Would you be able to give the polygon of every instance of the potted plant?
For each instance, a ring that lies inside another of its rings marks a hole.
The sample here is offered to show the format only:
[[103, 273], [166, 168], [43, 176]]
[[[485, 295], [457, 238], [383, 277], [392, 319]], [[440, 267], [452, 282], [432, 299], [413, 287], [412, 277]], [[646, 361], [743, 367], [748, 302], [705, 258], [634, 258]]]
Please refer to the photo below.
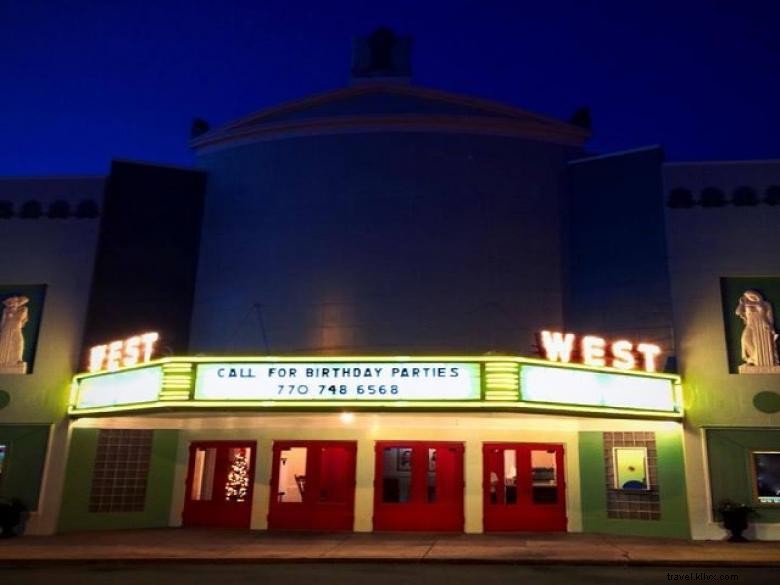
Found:
[[0, 538], [9, 538], [18, 534], [22, 525], [26, 518], [27, 508], [23, 502], [17, 498], [12, 498], [8, 500], [0, 499]]
[[731, 500], [723, 500], [718, 505], [717, 510], [723, 523], [724, 528], [730, 531], [731, 535], [728, 539], [729, 542], [747, 542], [747, 539], [741, 534], [747, 529], [749, 516], [755, 513], [755, 509], [745, 504], [735, 502]]

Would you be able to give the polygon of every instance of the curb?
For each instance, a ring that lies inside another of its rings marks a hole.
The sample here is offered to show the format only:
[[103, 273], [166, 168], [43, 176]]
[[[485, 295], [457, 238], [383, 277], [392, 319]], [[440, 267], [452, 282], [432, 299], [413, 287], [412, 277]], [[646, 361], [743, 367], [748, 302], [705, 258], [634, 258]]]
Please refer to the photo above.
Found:
[[150, 565], [174, 565], [178, 564], [203, 565], [253, 564], [257, 565], [310, 564], [377, 564], [418, 565], [424, 564], [437, 565], [471, 565], [538, 566], [651, 567], [722, 568], [726, 567], [741, 568], [780, 568], [780, 560], [773, 560], [764, 562], [735, 560], [730, 561], [691, 559], [684, 560], [640, 559], [601, 560], [597, 559], [555, 559], [535, 558], [503, 559], [475, 558], [414, 558], [362, 557], [237, 557], [233, 558], [219, 557], [208, 558], [198, 557], [158, 557], [132, 558], [122, 557], [93, 559], [59, 558], [27, 559], [0, 559], [0, 569], [15, 568], [30, 568], [55, 566]]

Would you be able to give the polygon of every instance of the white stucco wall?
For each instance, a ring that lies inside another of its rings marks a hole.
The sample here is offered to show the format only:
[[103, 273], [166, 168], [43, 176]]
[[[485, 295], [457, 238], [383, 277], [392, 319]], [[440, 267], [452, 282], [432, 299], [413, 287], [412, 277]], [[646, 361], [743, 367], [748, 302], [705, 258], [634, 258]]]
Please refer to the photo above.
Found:
[[[780, 392], [780, 375], [742, 375], [729, 373], [720, 281], [721, 277], [780, 277], [780, 207], [763, 204], [750, 207], [736, 207], [730, 204], [714, 208], [666, 209], [670, 272], [680, 373], [684, 380], [686, 419], [686, 464], [692, 534], [697, 539], [720, 539], [727, 533], [712, 518], [706, 452], [702, 428], [723, 426], [753, 428], [780, 428], [780, 413], [770, 414], [762, 413], [753, 406], [753, 395], [762, 390]], [[676, 188], [690, 189], [696, 197], [706, 187], [718, 187], [730, 198], [735, 189], [742, 186], [753, 187], [761, 198], [769, 185], [780, 185], [780, 160], [714, 163], [677, 163], [664, 165], [665, 194]], [[780, 524], [755, 524], [755, 537], [780, 540]], [[780, 299], [775, 299], [776, 310]]]
[[50, 424], [52, 429], [37, 512], [32, 513], [26, 533], [49, 533], [53, 531], [59, 504], [66, 449], [66, 424], [64, 420], [70, 381], [79, 363], [82, 332], [90, 289], [100, 219], [50, 219], [44, 215], [52, 201], [61, 200], [69, 202], [73, 211], [80, 200], [91, 199], [101, 206], [105, 179], [101, 177], [53, 177], [49, 178], [0, 178], [0, 200], [11, 201], [17, 210], [28, 200], [37, 200], [43, 205], [44, 216], [37, 219], [10, 218], [0, 220], [0, 285], [47, 285], [33, 371], [27, 375], [0, 374], [0, 388], [10, 394], [10, 404], [0, 412], [0, 424]]

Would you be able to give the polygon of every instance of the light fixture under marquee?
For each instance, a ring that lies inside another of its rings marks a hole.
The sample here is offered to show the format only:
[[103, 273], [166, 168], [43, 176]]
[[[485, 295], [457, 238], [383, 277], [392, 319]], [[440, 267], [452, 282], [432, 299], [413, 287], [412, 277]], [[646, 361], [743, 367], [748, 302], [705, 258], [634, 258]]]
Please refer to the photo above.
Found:
[[611, 367], [624, 370], [632, 370], [637, 369], [652, 373], [657, 371], [656, 361], [661, 352], [661, 348], [657, 345], [648, 343], [637, 343], [627, 340], [619, 340], [609, 343], [602, 337], [591, 335], [582, 336], [577, 345], [577, 336], [573, 333], [565, 333], [554, 331], [542, 330], [540, 334], [541, 345], [547, 360], [555, 362], [570, 363], [577, 347], [581, 362], [587, 366], [598, 367]]
[[123, 367], [129, 367], [149, 362], [153, 355], [155, 343], [159, 340], [159, 334], [155, 332], [149, 332], [133, 336], [123, 340], [117, 340], [104, 344], [94, 346], [90, 349], [88, 371], [94, 373], [106, 370], [113, 371]]

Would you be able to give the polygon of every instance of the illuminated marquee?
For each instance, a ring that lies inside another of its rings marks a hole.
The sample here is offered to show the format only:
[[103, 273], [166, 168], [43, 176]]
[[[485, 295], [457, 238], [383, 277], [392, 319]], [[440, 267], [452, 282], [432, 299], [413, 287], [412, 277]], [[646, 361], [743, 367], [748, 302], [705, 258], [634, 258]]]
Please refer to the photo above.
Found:
[[78, 374], [74, 379], [69, 411], [72, 415], [85, 416], [94, 413], [157, 409], [203, 409], [238, 408], [254, 410], [306, 408], [405, 409], [511, 409], [516, 410], [626, 413], [632, 416], [682, 417], [680, 379], [673, 374], [626, 371], [508, 356], [373, 357], [335, 358], [314, 357], [300, 358], [239, 356], [235, 358], [194, 356], [165, 358], [114, 371]]
[[80, 409], [106, 407], [135, 404], [152, 403], [158, 400], [163, 380], [163, 372], [161, 367], [145, 367], [135, 370], [131, 370], [85, 378], [79, 385], [75, 406]]
[[583, 364], [595, 367], [611, 367], [624, 370], [641, 369], [647, 372], [657, 372], [656, 361], [661, 352], [660, 346], [654, 344], [644, 343], [636, 344], [627, 340], [619, 340], [608, 344], [604, 338], [590, 335], [584, 336], [577, 342], [577, 336], [572, 333], [553, 332], [545, 330], [540, 332], [541, 343], [546, 359], [554, 362], [571, 363], [575, 347], [579, 349], [579, 355]]
[[551, 403], [609, 408], [673, 412], [677, 410], [677, 399], [674, 387], [669, 379], [646, 376], [642, 374], [618, 374], [565, 368], [525, 365], [520, 370], [520, 383], [522, 400], [539, 403]]
[[88, 372], [93, 373], [105, 370], [112, 371], [120, 368], [133, 366], [150, 361], [154, 351], [154, 347], [159, 338], [159, 334], [155, 332], [150, 332], [139, 335], [133, 336], [123, 340], [118, 340], [105, 344], [95, 346], [90, 349], [89, 357]]
[[197, 400], [333, 401], [337, 400], [382, 401], [413, 400], [480, 400], [480, 364], [439, 362], [396, 363], [335, 362], [331, 363], [211, 363], [198, 365], [194, 396]]

